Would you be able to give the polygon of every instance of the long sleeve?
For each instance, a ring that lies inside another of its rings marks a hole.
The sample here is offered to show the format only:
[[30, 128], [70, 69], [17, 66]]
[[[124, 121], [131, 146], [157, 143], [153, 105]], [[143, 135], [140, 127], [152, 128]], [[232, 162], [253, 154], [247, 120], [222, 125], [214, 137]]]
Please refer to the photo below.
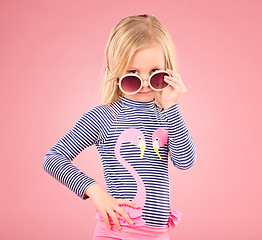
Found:
[[85, 199], [84, 194], [86, 188], [96, 181], [86, 175], [73, 165], [72, 161], [83, 149], [95, 143], [98, 137], [99, 133], [99, 128], [97, 116], [95, 115], [94, 111], [90, 110], [90, 111], [86, 113], [79, 119], [71, 130], [59, 140], [54, 144], [45, 156], [44, 160], [43, 165], [44, 170], [70, 189], [80, 197]]
[[191, 136], [185, 124], [181, 115], [177, 104], [173, 105], [173, 106], [162, 112], [164, 118], [166, 119], [168, 128], [169, 136], [168, 144], [169, 148], [169, 153], [171, 160], [176, 167], [180, 169], [187, 169], [191, 167], [195, 161], [196, 157], [196, 150], [195, 145]]

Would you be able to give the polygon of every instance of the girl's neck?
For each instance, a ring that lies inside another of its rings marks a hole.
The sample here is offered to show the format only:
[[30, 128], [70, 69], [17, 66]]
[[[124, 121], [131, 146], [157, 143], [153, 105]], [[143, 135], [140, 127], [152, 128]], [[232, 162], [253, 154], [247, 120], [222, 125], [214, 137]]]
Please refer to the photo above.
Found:
[[155, 100], [154, 100], [147, 102], [141, 102], [132, 100], [122, 96], [119, 96], [120, 101], [123, 102], [124, 105], [128, 107], [139, 108], [153, 108], [155, 103]]

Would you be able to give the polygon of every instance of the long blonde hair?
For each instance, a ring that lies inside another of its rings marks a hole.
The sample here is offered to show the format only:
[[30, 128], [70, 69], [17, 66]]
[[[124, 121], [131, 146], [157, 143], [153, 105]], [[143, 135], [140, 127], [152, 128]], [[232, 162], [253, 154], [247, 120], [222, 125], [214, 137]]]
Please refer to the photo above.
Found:
[[176, 69], [177, 60], [173, 42], [170, 35], [164, 26], [155, 16], [149, 15], [138, 15], [136, 16], [130, 16], [123, 19], [115, 26], [111, 32], [106, 48], [106, 68], [105, 79], [102, 86], [102, 104], [109, 104], [118, 100], [121, 92], [117, 84], [117, 79], [125, 73], [131, 58], [136, 51], [146, 47], [155, 42], [159, 43], [161, 46], [165, 57], [166, 63], [165, 67], [172, 70]]

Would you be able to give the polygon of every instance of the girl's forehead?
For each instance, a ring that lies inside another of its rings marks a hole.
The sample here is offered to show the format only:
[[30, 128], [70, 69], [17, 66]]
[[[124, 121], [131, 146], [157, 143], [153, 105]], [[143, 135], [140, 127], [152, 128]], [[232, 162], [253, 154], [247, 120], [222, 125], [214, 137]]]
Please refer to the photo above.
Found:
[[133, 55], [130, 60], [129, 65], [128, 63], [128, 68], [132, 68], [137, 69], [141, 68], [141, 66], [155, 67], [164, 67], [165, 65], [165, 58], [164, 53], [160, 44], [153, 44], [145, 48], [137, 50]]

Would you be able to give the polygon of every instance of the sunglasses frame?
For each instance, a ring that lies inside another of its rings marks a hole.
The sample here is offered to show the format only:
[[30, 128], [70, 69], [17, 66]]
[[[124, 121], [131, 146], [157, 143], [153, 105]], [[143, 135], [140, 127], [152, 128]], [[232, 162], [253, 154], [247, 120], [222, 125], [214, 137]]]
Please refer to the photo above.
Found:
[[[138, 93], [142, 88], [143, 86], [143, 79], [138, 75], [130, 73], [131, 74], [126, 74], [122, 76], [119, 80], [119, 83], [118, 84], [121, 91], [126, 94], [130, 95]], [[138, 90], [134, 92], [129, 93], [129, 92], [124, 91], [121, 86], [121, 84], [122, 80], [126, 77], [130, 77], [129, 76], [137, 77], [139, 80], [140, 78], [141, 84]], [[150, 88], [154, 90], [155, 91], [162, 91], [170, 85], [168, 83], [167, 86], [163, 88], [159, 89], [154, 88], [151, 84], [151, 81], [150, 81], [152, 77], [160, 73], [164, 73], [168, 75], [168, 76], [172, 76], [166, 71], [164, 70], [160, 70], [155, 72], [150, 75], [147, 81], [148, 81]]]

